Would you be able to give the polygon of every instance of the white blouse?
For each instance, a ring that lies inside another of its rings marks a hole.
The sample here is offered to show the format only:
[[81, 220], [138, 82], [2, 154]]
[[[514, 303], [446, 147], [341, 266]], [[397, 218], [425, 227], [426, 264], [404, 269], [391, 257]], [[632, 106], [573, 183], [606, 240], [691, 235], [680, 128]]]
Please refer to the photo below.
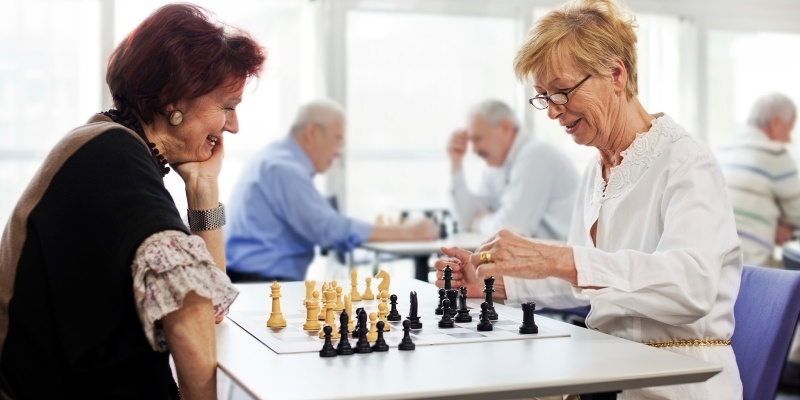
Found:
[[[734, 328], [734, 307], [740, 284], [742, 257], [733, 214], [722, 173], [712, 153], [670, 118], [662, 114], [657, 116], [648, 132], [638, 134], [629, 148], [622, 152], [623, 159], [620, 165], [611, 169], [607, 185], [602, 177], [602, 165], [598, 154], [583, 177], [576, 205], [569, 242], [573, 249], [578, 285], [573, 287], [564, 281], [552, 279], [536, 281], [504, 277], [507, 295], [511, 303], [534, 300], [539, 307], [563, 308], [589, 302], [592, 307], [586, 326], [612, 335], [639, 342], [691, 339], [731, 339]], [[735, 355], [729, 345], [703, 347], [668, 347], [663, 349], [707, 360], [722, 366], [725, 370], [705, 383], [659, 387], [626, 391], [618, 398], [721, 399], [739, 399], [743, 395]], [[596, 220], [597, 225], [595, 246], [589, 232]]]

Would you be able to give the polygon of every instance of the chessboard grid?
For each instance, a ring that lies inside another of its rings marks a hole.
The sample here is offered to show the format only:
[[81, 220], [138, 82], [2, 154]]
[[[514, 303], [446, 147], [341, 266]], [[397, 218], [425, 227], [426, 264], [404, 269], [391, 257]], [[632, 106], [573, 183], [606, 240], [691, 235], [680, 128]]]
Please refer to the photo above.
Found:
[[[568, 334], [539, 326], [539, 334], [519, 335], [518, 328], [522, 322], [521, 318], [512, 317], [499, 312], [499, 321], [492, 321], [494, 329], [490, 331], [477, 331], [478, 315], [471, 306], [473, 321], [469, 323], [455, 323], [455, 328], [437, 328], [440, 316], [434, 315], [421, 305], [419, 309], [423, 324], [423, 330], [411, 330], [411, 338], [417, 346], [437, 345], [497, 341], [538, 339], [560, 337], [568, 337]], [[266, 323], [270, 312], [231, 312], [227, 317], [277, 354], [287, 354], [319, 351], [325, 341], [318, 337], [319, 330], [306, 331], [301, 328], [306, 321], [305, 308], [283, 314], [288, 326], [284, 328], [267, 328]], [[390, 348], [397, 347], [403, 336], [402, 321], [389, 321], [390, 330], [384, 333], [384, 337]], [[378, 300], [353, 301], [353, 309], [363, 307], [369, 312], [377, 311]], [[335, 320], [338, 324], [340, 312], [336, 312]], [[335, 345], [340, 339], [333, 339]], [[351, 335], [350, 340], [354, 340]]]

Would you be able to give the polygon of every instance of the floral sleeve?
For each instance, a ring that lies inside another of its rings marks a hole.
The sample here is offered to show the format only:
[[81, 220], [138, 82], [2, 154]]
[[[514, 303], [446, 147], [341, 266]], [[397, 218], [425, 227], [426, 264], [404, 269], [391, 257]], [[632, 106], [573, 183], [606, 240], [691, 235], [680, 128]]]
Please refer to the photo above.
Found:
[[231, 283], [228, 277], [216, 267], [203, 239], [195, 235], [188, 235], [179, 231], [163, 231], [150, 236], [138, 248], [132, 264], [133, 287], [137, 311], [146, 336], [152, 348], [162, 353], [168, 349], [162, 328], [161, 319], [170, 313], [182, 307], [183, 299], [192, 290], [200, 296], [211, 300], [216, 316], [223, 315], [238, 295], [238, 291]]

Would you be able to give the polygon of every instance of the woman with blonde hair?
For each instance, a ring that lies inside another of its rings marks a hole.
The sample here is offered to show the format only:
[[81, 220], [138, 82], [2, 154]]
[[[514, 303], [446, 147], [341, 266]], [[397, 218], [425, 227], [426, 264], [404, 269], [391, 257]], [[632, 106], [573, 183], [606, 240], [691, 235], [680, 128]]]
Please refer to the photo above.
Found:
[[742, 266], [740, 244], [722, 173], [711, 152], [667, 115], [648, 113], [637, 99], [636, 40], [633, 18], [612, 0], [584, 0], [568, 4], [538, 20], [513, 63], [518, 78], [531, 82], [537, 93], [529, 102], [561, 125], [577, 144], [595, 147], [599, 153], [587, 167], [578, 194], [568, 244], [563, 246], [533, 241], [502, 230], [472, 253], [457, 248], [442, 249], [449, 259], [436, 261], [437, 270], [455, 263], [454, 285], [468, 285], [476, 295], [484, 277], [496, 276], [498, 293], [513, 303], [533, 300], [541, 307], [565, 308], [583, 303], [592, 305], [586, 325], [602, 332], [722, 365], [723, 371], [706, 382], [624, 391], [620, 399], [741, 399], [742, 388], [735, 356], [729, 342], [734, 332], [734, 304], [738, 294]]

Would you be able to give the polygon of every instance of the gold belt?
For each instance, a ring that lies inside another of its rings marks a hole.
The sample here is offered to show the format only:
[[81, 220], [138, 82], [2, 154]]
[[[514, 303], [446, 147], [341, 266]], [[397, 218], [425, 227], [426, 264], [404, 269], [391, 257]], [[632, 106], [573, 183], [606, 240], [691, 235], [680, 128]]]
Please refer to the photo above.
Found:
[[707, 346], [729, 346], [731, 343], [731, 339], [685, 339], [687, 340], [664, 341], [643, 342], [643, 344], [650, 346], [659, 348], [664, 347], [684, 347]]

